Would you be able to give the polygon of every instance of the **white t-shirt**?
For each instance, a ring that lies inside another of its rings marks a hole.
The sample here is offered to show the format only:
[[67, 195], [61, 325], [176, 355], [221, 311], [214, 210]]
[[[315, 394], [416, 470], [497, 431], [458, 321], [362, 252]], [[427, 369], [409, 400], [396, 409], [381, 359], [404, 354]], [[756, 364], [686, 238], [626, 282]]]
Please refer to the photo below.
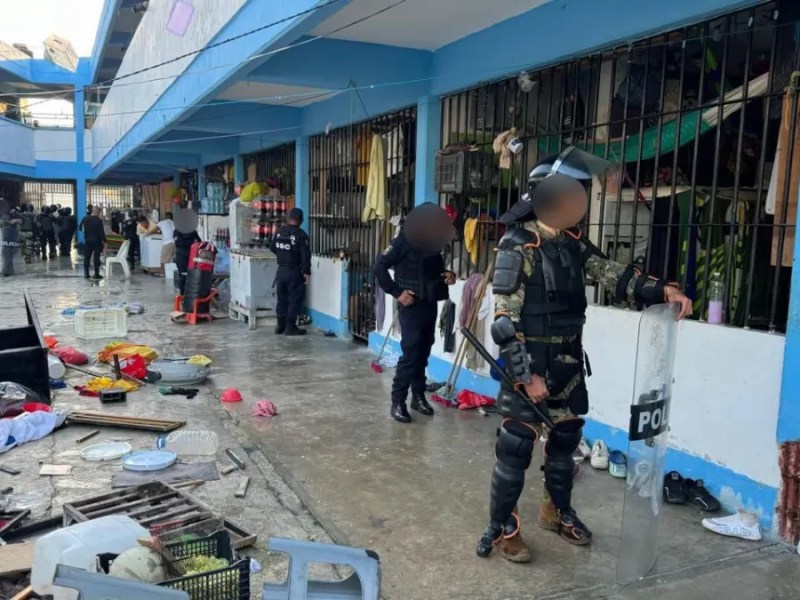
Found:
[[170, 219], [166, 219], [159, 222], [158, 225], [162, 235], [162, 245], [166, 245], [174, 242], [174, 233], [175, 229], [174, 222]]

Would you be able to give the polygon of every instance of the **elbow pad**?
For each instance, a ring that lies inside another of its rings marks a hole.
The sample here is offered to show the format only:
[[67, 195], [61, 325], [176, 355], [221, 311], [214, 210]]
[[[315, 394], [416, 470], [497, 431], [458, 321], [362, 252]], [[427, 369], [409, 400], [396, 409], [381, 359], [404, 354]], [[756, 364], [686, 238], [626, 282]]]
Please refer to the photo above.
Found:
[[503, 295], [511, 295], [519, 290], [522, 280], [524, 258], [522, 254], [515, 250], [500, 250], [497, 254], [495, 261], [493, 280], [493, 293]]
[[526, 346], [517, 336], [516, 328], [510, 317], [502, 315], [491, 325], [491, 334], [494, 341], [500, 348], [500, 355], [504, 362], [506, 371], [510, 374], [514, 381], [523, 384], [529, 383], [531, 379], [531, 362]]

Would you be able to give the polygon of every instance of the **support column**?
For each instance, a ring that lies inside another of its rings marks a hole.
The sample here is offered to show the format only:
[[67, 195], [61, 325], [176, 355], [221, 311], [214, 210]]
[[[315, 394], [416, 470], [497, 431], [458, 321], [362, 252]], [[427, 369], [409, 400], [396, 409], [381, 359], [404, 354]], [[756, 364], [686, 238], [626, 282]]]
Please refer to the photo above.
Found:
[[[86, 182], [83, 177], [85, 157], [84, 141], [85, 137], [85, 93], [83, 87], [76, 85], [74, 89], [73, 116], [73, 121], [75, 132], [76, 156], [76, 169], [78, 173], [75, 183], [75, 215], [79, 224], [86, 215], [87, 209], [87, 191]], [[78, 244], [82, 244], [84, 240], [82, 231], [76, 232]]]
[[242, 182], [246, 181], [246, 177], [244, 160], [244, 156], [238, 153], [234, 158], [234, 185], [238, 185], [241, 181]]
[[295, 140], [295, 204], [297, 208], [301, 208], [304, 212], [306, 223], [308, 222], [310, 209], [310, 194], [309, 181], [310, 177], [309, 168], [309, 138], [306, 136], [298, 136]]
[[419, 99], [417, 105], [417, 133], [416, 156], [415, 191], [415, 206], [427, 202], [438, 202], [438, 195], [434, 189], [435, 173], [435, 157], [441, 143], [441, 104], [438, 97], [426, 96]]

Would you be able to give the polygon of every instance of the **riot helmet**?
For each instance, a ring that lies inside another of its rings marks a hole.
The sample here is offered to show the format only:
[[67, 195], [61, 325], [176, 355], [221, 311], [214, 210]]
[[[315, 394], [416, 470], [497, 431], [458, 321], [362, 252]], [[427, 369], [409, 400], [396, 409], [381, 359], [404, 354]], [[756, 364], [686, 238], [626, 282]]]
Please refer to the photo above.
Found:
[[[528, 175], [527, 191], [499, 220], [503, 223], [508, 224], [530, 220], [556, 207], [554, 202], [562, 195], [566, 195], [574, 201], [578, 200], [578, 189], [576, 183], [582, 187], [586, 196], [586, 190], [582, 182], [586, 182], [609, 171], [613, 166], [612, 162], [579, 149], [574, 146], [569, 146], [560, 153], [547, 157], [535, 165]], [[588, 195], [585, 200], [588, 206]]]

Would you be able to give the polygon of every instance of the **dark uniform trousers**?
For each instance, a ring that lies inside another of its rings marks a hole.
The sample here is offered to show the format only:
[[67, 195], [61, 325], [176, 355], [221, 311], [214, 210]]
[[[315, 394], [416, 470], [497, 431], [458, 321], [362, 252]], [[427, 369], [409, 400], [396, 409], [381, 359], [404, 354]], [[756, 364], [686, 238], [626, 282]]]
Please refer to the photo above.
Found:
[[401, 343], [402, 355], [397, 366], [392, 388], [392, 400], [396, 402], [405, 402], [409, 387], [413, 393], [424, 393], [426, 385], [426, 369], [428, 361], [435, 339], [435, 333], [437, 318], [437, 302], [417, 302], [409, 307], [398, 306], [398, 315], [401, 332]]
[[300, 269], [299, 265], [279, 266], [276, 276], [276, 285], [277, 299], [276, 314], [278, 319], [284, 320], [288, 323], [296, 323], [297, 318], [302, 310], [305, 294], [305, 281]]

